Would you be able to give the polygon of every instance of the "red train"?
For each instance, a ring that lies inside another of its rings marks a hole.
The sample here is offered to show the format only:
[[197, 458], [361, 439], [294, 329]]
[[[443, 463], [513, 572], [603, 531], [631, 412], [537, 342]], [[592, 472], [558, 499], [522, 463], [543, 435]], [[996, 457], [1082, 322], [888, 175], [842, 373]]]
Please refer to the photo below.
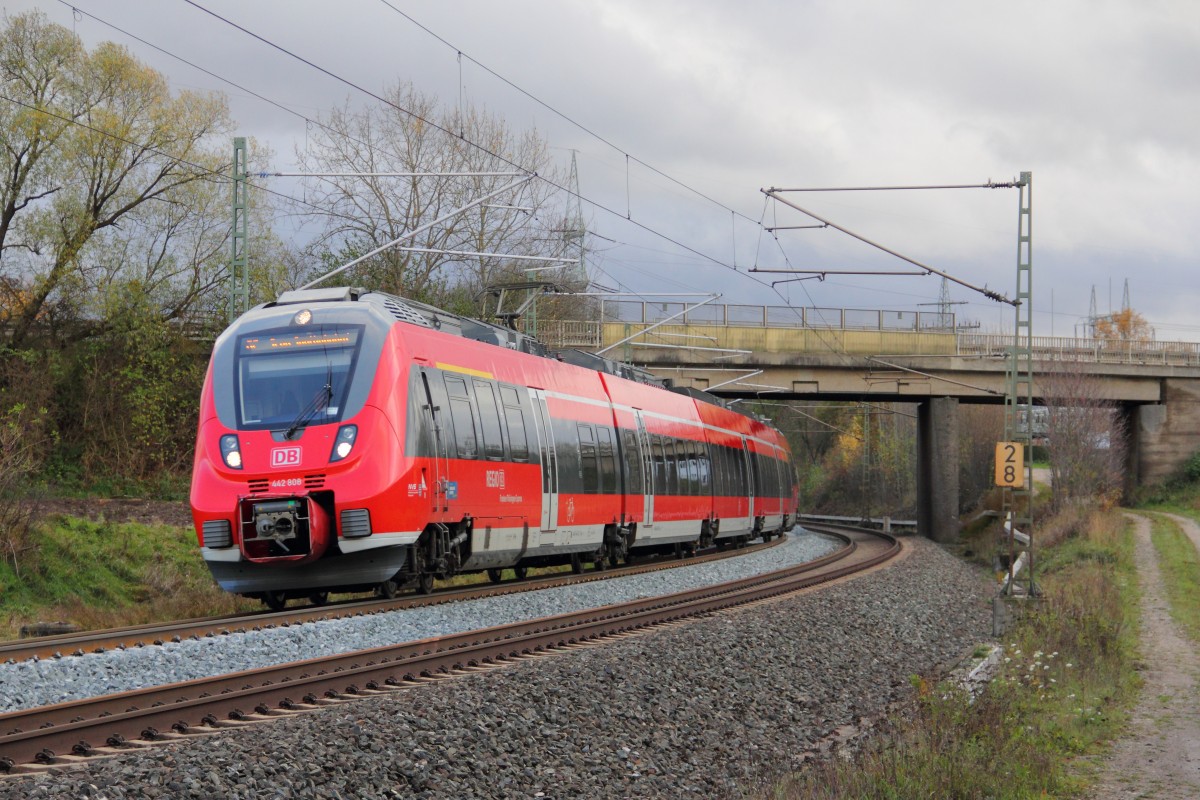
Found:
[[519, 576], [534, 565], [619, 563], [634, 553], [737, 543], [791, 529], [796, 519], [797, 493], [788, 444], [776, 429], [701, 392], [665, 389], [647, 373], [575, 350], [549, 356], [538, 342], [515, 331], [453, 315], [422, 304], [377, 292], [340, 288], [288, 292], [240, 317], [216, 342], [203, 389], [191, 494], [192, 514], [204, 557], [221, 588], [280, 607], [295, 596], [322, 602], [330, 591], [376, 590], [388, 597], [407, 584], [427, 593], [435, 580], [460, 572], [514, 568]]

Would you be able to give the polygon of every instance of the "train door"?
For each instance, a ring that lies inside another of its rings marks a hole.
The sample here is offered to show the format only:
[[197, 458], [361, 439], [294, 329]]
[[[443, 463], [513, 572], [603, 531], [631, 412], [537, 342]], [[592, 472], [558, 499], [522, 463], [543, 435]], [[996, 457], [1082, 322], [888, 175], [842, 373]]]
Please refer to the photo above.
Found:
[[654, 503], [655, 493], [653, 461], [647, 432], [642, 411], [638, 409], [634, 409], [637, 425], [638, 456], [641, 460], [642, 466], [644, 491], [643, 496], [643, 526], [649, 528], [653, 526]]
[[553, 429], [543, 390], [530, 389], [533, 407], [533, 414], [542, 470], [542, 506], [541, 531], [554, 531], [557, 527], [559, 486], [558, 481], [557, 458]]
[[[420, 373], [425, 399], [424, 412], [421, 423], [428, 428], [427, 440], [432, 448], [429, 466], [422, 466], [420, 483], [417, 489], [418, 495], [428, 496], [435, 521], [440, 520], [439, 515], [448, 510], [447, 495], [447, 488], [450, 484], [450, 465], [448, 447], [449, 433], [444, 423], [446, 414], [442, 405], [435, 400], [435, 394], [432, 390], [427, 370], [421, 368]], [[439, 390], [436, 396], [440, 398], [443, 394]]]
[[756, 489], [756, 473], [754, 455], [746, 438], [742, 437], [743, 468], [746, 479], [748, 514], [752, 526], [756, 513], [755, 503]]

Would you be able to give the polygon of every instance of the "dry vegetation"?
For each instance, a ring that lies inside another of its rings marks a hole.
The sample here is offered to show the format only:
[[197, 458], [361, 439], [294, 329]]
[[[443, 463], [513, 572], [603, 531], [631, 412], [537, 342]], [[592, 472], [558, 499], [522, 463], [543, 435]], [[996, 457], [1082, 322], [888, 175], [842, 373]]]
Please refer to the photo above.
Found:
[[913, 676], [914, 698], [903, 711], [889, 718], [854, 758], [821, 763], [777, 788], [774, 796], [784, 798], [1010, 798], [1069, 796], [1084, 791], [1089, 777], [1078, 769], [1075, 759], [1098, 751], [1121, 727], [1123, 711], [1134, 696], [1136, 607], [1129, 536], [1118, 515], [1071, 512], [1071, 519], [1047, 521], [1058, 543], [1042, 549], [1041, 598], [1024, 608], [1017, 625], [1003, 637], [1004, 655], [997, 677], [973, 700], [962, 688], [931, 676]]

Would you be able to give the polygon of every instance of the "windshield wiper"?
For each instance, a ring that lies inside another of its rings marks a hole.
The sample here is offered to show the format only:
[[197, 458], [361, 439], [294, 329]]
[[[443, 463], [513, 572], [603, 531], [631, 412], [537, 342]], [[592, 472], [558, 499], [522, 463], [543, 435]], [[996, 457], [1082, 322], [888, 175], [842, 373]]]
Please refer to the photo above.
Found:
[[332, 363], [328, 369], [326, 382], [323, 386], [287, 429], [284, 434], [285, 439], [290, 440], [298, 431], [306, 426], [316, 414], [329, 407], [333, 397], [333, 390], [332, 386], [333, 374]]

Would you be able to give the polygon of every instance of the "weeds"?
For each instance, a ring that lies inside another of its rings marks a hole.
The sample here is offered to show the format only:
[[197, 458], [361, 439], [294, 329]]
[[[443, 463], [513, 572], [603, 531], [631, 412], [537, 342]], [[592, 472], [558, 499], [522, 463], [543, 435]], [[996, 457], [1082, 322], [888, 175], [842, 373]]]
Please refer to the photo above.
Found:
[[1073, 758], [1092, 752], [1115, 734], [1123, 720], [1122, 710], [1138, 688], [1131, 668], [1136, 646], [1136, 598], [1130, 538], [1117, 517], [1075, 512], [1071, 519], [1059, 520], [1057, 552], [1042, 550], [1042, 598], [1027, 609], [1006, 639], [998, 676], [973, 700], [959, 687], [925, 677], [914, 680], [915, 697], [904, 712], [888, 719], [881, 731], [852, 762], [824, 762], [777, 788], [776, 796], [790, 800], [801, 798], [1019, 798], [1079, 794], [1085, 787], [1087, 778], [1071, 767]]

